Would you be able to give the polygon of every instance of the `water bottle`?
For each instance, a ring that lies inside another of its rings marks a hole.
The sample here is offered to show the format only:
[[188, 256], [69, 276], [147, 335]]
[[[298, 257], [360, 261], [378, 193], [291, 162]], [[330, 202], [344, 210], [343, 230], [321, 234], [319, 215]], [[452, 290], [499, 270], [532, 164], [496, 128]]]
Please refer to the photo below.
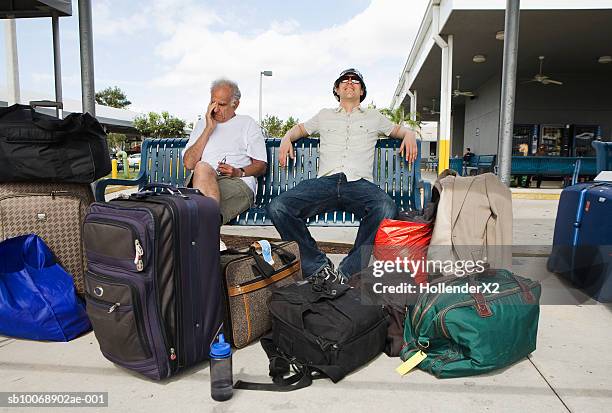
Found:
[[210, 347], [210, 368], [211, 390], [211, 397], [217, 401], [224, 401], [228, 400], [232, 397], [233, 393], [232, 358], [231, 347], [229, 343], [225, 342], [224, 336], [222, 333], [218, 335], [218, 342], [213, 343]]

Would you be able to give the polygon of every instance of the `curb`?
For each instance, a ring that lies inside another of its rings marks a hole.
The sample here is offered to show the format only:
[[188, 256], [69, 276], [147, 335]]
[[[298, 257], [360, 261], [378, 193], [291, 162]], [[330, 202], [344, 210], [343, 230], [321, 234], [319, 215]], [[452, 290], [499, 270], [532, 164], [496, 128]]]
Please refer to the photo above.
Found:
[[117, 192], [124, 190], [133, 188], [135, 186], [124, 186], [110, 185], [106, 190], [105, 194], [109, 194]]
[[512, 192], [512, 199], [517, 199], [540, 200], [560, 200], [560, 194], [550, 193], [540, 193], [520, 192]]

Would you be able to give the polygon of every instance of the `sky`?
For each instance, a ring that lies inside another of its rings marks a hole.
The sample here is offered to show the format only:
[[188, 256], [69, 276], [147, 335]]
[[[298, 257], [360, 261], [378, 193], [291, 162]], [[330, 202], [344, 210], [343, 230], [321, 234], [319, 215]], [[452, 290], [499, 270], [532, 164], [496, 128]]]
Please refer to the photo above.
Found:
[[[210, 97], [210, 83], [221, 76], [238, 82], [243, 96], [237, 112], [258, 119], [260, 71], [273, 70], [273, 76], [263, 78], [263, 113], [277, 115], [283, 120], [292, 115], [304, 122], [323, 108], [338, 105], [332, 94], [332, 85], [339, 72], [348, 67], [356, 67], [364, 76], [368, 93], [365, 103], [374, 102], [380, 109], [389, 105], [429, 0], [312, 0], [306, 1], [256, 0], [92, 0], [95, 78], [96, 92], [112, 85], [121, 88], [132, 103], [130, 109], [141, 112], [165, 110], [187, 121], [192, 121], [205, 110]], [[54, 92], [51, 18], [17, 20], [17, 39], [21, 89], [52, 96]], [[73, 0], [73, 16], [60, 18], [63, 93], [65, 98], [81, 100], [78, 28], [78, 3]], [[0, 35], [3, 51], [0, 55], [0, 89], [7, 89], [4, 29]]]

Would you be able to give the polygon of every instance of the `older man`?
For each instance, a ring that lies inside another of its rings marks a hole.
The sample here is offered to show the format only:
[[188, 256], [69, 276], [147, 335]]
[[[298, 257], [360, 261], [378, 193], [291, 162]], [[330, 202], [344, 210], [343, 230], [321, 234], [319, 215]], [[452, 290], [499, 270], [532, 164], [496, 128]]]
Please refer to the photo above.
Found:
[[[395, 218], [398, 212], [394, 201], [372, 181], [375, 144], [380, 134], [403, 140], [399, 151], [410, 161], [414, 161], [417, 154], [415, 135], [413, 131], [393, 123], [375, 109], [363, 108], [359, 104], [366, 98], [366, 85], [360, 72], [352, 68], [343, 71], [334, 82], [333, 93], [340, 105], [333, 109], [324, 109], [305, 123], [296, 125], [286, 133], [281, 142], [279, 155], [281, 166], [285, 166], [285, 157], [295, 158], [292, 142], [317, 132], [320, 134], [318, 178], [301, 181], [296, 187], [277, 196], [268, 207], [269, 216], [284, 240], [295, 240], [299, 243], [304, 276], [316, 275], [344, 282], [349, 277], [362, 269], [365, 261], [369, 258], [376, 231], [383, 218]], [[307, 228], [304, 220], [320, 213], [332, 211], [337, 209], [344, 210], [355, 214], [361, 221], [354, 246], [336, 270], [323, 252], [319, 250]]]
[[220, 79], [213, 82], [210, 89], [211, 97], [204, 119], [197, 120], [183, 155], [185, 168], [193, 170], [192, 184], [204, 194], [218, 201], [224, 225], [252, 205], [256, 189], [256, 177], [265, 173], [267, 165], [267, 158], [264, 138], [258, 124], [249, 116], [235, 114], [240, 102], [241, 93], [236, 83], [226, 79]]

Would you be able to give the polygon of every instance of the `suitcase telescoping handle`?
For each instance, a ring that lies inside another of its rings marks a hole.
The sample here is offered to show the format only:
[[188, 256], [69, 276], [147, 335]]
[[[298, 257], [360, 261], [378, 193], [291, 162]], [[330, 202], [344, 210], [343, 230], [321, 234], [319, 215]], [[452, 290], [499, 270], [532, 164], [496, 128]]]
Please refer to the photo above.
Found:
[[156, 189], [161, 189], [161, 193], [180, 196], [188, 195], [193, 194], [197, 194], [201, 195], [202, 193], [198, 189], [182, 187], [177, 187], [170, 184], [160, 183], [149, 183], [142, 188], [141, 192], [152, 191]]

